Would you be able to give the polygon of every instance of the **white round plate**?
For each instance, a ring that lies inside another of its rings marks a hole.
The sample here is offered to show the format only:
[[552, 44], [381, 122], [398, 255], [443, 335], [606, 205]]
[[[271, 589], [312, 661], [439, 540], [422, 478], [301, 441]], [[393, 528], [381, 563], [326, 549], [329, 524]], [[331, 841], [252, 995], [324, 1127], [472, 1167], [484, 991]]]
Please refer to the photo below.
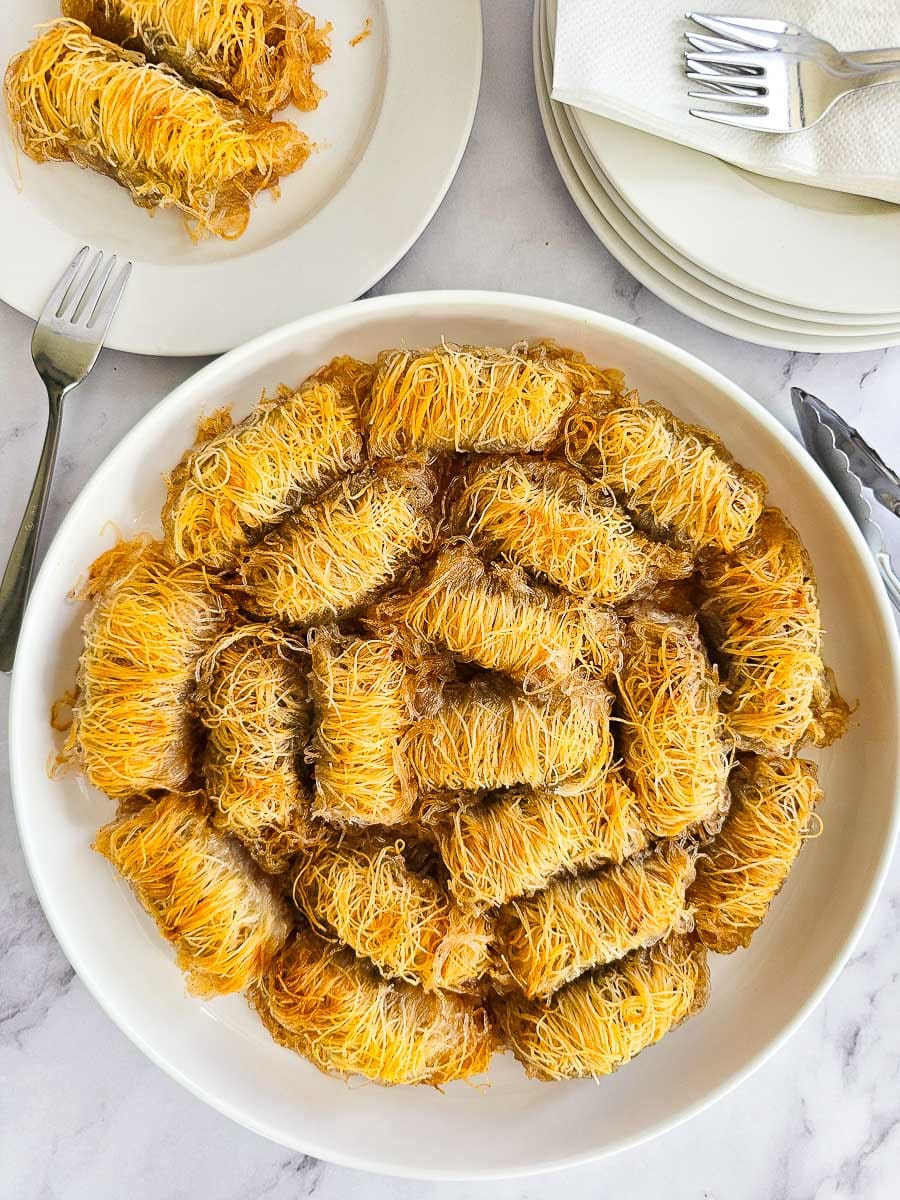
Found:
[[[193, 245], [177, 212], [168, 209], [151, 215], [133, 205], [127, 193], [106, 178], [68, 163], [36, 164], [14, 149], [6, 121], [0, 134], [0, 298], [35, 318], [64, 267], [85, 241], [133, 260], [136, 268], [107, 340], [113, 348], [146, 354], [193, 355], [218, 353], [298, 316], [357, 298], [393, 267], [425, 229], [451, 183], [470, 135], [480, 84], [482, 52], [481, 0], [455, 0], [450, 4], [423, 4], [418, 0], [341, 0], [341, 4], [308, 4], [318, 18], [333, 23], [332, 57], [315, 76], [328, 93], [314, 114], [288, 109], [282, 114], [306, 131], [319, 148], [300, 171], [282, 181], [278, 200], [268, 193], [258, 198], [247, 231], [236, 242], [210, 238]], [[59, 0], [29, 0], [9, 6], [0, 25], [0, 63], [5, 63], [33, 38], [36, 24], [58, 16]], [[349, 45], [368, 18], [371, 35], [353, 47]]]
[[[603, 145], [606, 133], [612, 138], [616, 133], [605, 128], [615, 123], [590, 114], [590, 143], [581, 128], [581, 115], [565, 105], [571, 126], [587, 161], [601, 186], [626, 219], [661, 254], [683, 270], [716, 291], [757, 309], [780, 316], [832, 327], [843, 325], [871, 327], [855, 331], [877, 333], [876, 326], [900, 326], [900, 313], [895, 312], [885, 315], [833, 312], [778, 302], [734, 285], [714, 272], [706, 270], [665, 241], [654, 228], [647, 224], [618, 190], [593, 154], [591, 143]], [[555, 33], [557, 0], [544, 0], [544, 13], [547, 27], [549, 58], [551, 62]], [[793, 185], [784, 186], [795, 186], [800, 202], [823, 201], [822, 190]], [[653, 150], [654, 146], [636, 146], [633, 151]], [[811, 198], [806, 194], [811, 191], [817, 194]]]
[[715, 157], [578, 109], [572, 113], [593, 155], [628, 204], [672, 247], [704, 270], [756, 296], [829, 314], [854, 313], [871, 319], [876, 314], [896, 319], [900, 313], [900, 206], [869, 198], [786, 182], [746, 171]]
[[[555, 1169], [613, 1153], [667, 1130], [724, 1094], [776, 1050], [818, 1002], [845, 962], [875, 900], [887, 867], [898, 821], [900, 650], [888, 603], [868, 552], [845, 507], [812, 461], [779, 423], [743, 391], [694, 357], [648, 333], [586, 309], [503, 293], [435, 292], [377, 298], [312, 316], [269, 334], [210, 364], [159, 404], [117, 447], [76, 500], [47, 554], [30, 599], [12, 682], [10, 748], [13, 789], [22, 845], [47, 918], [80, 977], [113, 1019], [151, 1058], [201, 1098], [248, 1127], [298, 1151], [351, 1166], [414, 1177], [483, 1179]], [[609, 1079], [548, 1084], [528, 1080], [510, 1056], [495, 1057], [484, 1087], [457, 1083], [440, 1090], [345, 1084], [271, 1042], [242, 997], [203, 1002], [188, 997], [170, 949], [104, 860], [89, 848], [95, 830], [112, 815], [112, 804], [77, 777], [49, 778], [46, 765], [60, 745], [48, 722], [51, 703], [72, 685], [84, 607], [66, 599], [70, 588], [115, 535], [158, 527], [163, 475], [191, 440], [200, 414], [230, 403], [241, 417], [266, 386], [293, 383], [337, 352], [370, 357], [383, 347], [454, 342], [499, 344], [548, 336], [626, 372], [630, 382], [686, 419], [722, 432], [739, 459], [768, 476], [772, 497], [796, 523], [818, 571], [828, 656], [846, 697], [859, 703], [845, 739], [818, 756], [827, 797], [824, 834], [806, 849], [750, 950], [714, 960], [712, 996], [705, 1011]], [[865, 803], [860, 803], [859, 779], [866, 778]]]
[[536, 86], [540, 111], [553, 158], [574, 201], [601, 243], [643, 284], [676, 309], [714, 329], [754, 343], [784, 349], [820, 353], [842, 353], [880, 349], [900, 342], [900, 331], [878, 326], [873, 334], [839, 326], [826, 330], [820, 325], [783, 318], [738, 302], [707, 286], [684, 271], [642, 237], [604, 191], [595, 168], [589, 164], [578, 141], [566, 107], [549, 99], [550, 57], [549, 39], [538, 1], [535, 7], [534, 45]]

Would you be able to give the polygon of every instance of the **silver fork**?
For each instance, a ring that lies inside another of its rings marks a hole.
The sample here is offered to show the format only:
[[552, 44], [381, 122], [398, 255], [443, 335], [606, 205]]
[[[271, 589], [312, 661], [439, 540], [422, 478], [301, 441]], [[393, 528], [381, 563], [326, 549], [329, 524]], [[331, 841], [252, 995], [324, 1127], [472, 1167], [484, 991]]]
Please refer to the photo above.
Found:
[[723, 38], [688, 36], [694, 47], [698, 42], [708, 48], [686, 53], [688, 79], [706, 84], [711, 90], [688, 92], [691, 98], [716, 101], [753, 110], [739, 114], [727, 109], [690, 109], [691, 115], [718, 123], [764, 132], [789, 133], [814, 126], [842, 96], [869, 87], [900, 82], [900, 50], [876, 50], [845, 55], [796, 25], [745, 18], [712, 17], [705, 14], [688, 14], [692, 19]]
[[61, 428], [62, 404], [65, 396], [82, 382], [94, 366], [131, 272], [130, 261], [121, 266], [113, 279], [116, 257], [97, 252], [88, 263], [89, 246], [81, 248], [58, 282], [41, 313], [32, 338], [32, 358], [48, 392], [49, 421], [33, 485], [0, 587], [0, 671], [11, 671], [31, 580], [39, 535], [45, 513]]

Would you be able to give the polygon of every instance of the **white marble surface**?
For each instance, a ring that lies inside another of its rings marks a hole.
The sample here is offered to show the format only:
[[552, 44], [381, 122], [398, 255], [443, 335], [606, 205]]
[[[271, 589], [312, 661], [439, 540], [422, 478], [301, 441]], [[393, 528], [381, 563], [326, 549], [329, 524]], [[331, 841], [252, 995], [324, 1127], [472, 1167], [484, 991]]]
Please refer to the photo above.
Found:
[[[605, 1162], [551, 1177], [489, 1185], [419, 1184], [372, 1177], [300, 1157], [243, 1130], [197, 1101], [145, 1059], [89, 998], [61, 953], [37, 904], [18, 845], [4, 764], [0, 764], [0, 1084], [0, 1196], [5, 1200], [166, 1200], [199, 1196], [206, 1200], [291, 1199], [316, 1194], [326, 1200], [406, 1200], [530, 1200], [541, 1197], [707, 1200], [879, 1200], [897, 1195], [900, 1165], [900, 867], [896, 866], [854, 957], [823, 1004], [777, 1057], [716, 1107], [654, 1143]], [[750, 346], [707, 330], [670, 309], [641, 287], [598, 246], [565, 192], [546, 148], [532, 91], [530, 0], [485, 0], [485, 74], [472, 142], [450, 194], [421, 240], [375, 292], [458, 286], [524, 291], [584, 304], [648, 328], [698, 355], [740, 383], [783, 420], [789, 421], [789, 386], [800, 383], [833, 403], [896, 460], [900, 458], [900, 350], [835, 357], [792, 354]], [[96, 464], [143, 413], [199, 364], [134, 358], [108, 352], [68, 409], [47, 532], [49, 536]], [[42, 437], [45, 407], [28, 351], [29, 322], [1, 305], [2, 395], [0, 402], [0, 554], [5, 560]], [[9, 681], [2, 677], [0, 698], [5, 709]]]

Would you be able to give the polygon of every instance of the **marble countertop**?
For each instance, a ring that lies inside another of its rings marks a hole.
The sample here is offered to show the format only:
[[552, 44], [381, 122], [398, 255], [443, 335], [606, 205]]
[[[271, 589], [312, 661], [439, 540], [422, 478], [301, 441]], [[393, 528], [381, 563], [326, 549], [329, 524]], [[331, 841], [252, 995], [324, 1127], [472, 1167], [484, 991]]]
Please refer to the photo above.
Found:
[[[53, 938], [33, 892], [16, 836], [5, 760], [0, 765], [0, 1192], [4, 1200], [173, 1200], [177, 1198], [294, 1200], [315, 1194], [325, 1200], [526, 1200], [549, 1196], [683, 1200], [878, 1200], [897, 1195], [900, 1161], [900, 866], [895, 864], [876, 911], [846, 969], [819, 1008], [779, 1054], [732, 1094], [670, 1135], [607, 1161], [554, 1176], [492, 1184], [420, 1184], [360, 1174], [296, 1155], [240, 1128], [196, 1100], [142, 1056], [85, 992]], [[525, 0], [486, 0], [484, 81], [474, 133], [457, 178], [428, 230], [373, 294], [436, 287], [479, 287], [532, 293], [585, 305], [649, 329], [697, 355], [742, 385], [790, 427], [789, 387], [798, 383], [831, 402], [896, 462], [900, 457], [900, 350], [833, 356], [789, 353], [752, 346], [709, 331], [664, 305], [641, 286], [598, 245], [566, 193], [546, 147], [532, 90], [530, 4]], [[154, 360], [107, 352], [68, 408], [45, 537], [49, 537], [94, 468], [141, 415], [201, 364], [196, 360]], [[29, 355], [30, 322], [0, 304], [3, 389], [0, 405], [0, 557], [5, 561], [44, 434], [44, 400]], [[0, 719], [6, 728], [7, 677], [0, 677]]]

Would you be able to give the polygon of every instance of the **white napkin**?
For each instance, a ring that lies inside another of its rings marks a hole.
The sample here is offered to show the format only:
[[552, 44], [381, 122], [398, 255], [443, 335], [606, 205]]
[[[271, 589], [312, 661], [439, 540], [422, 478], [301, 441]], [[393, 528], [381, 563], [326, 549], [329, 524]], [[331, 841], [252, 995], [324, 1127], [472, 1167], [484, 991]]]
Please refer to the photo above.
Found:
[[[552, 98], [714, 155], [761, 174], [835, 190], [876, 197], [900, 204], [900, 84], [871, 89], [842, 99], [816, 127], [787, 135], [763, 134], [715, 124], [689, 116], [689, 107], [715, 108], [719, 105], [688, 99], [688, 90], [705, 90], [683, 75], [684, 31], [708, 32], [686, 21], [683, 14], [695, 5], [673, 0], [558, 0]], [[900, 0], [715, 0], [714, 4], [696, 9], [723, 15], [773, 17], [793, 21], [845, 51], [900, 46]]]

